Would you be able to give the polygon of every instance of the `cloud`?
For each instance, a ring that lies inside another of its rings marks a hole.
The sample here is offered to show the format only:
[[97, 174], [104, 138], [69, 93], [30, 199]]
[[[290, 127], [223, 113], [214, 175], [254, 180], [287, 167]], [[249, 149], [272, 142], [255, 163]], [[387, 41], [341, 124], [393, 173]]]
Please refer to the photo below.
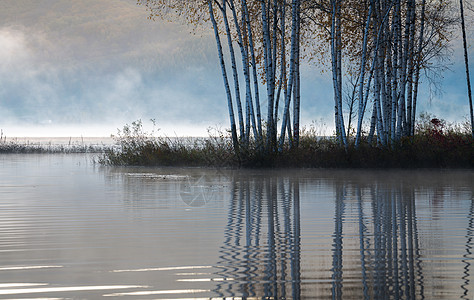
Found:
[[122, 124], [139, 119], [157, 118], [164, 126], [181, 123], [194, 126], [204, 120], [216, 123], [226, 119], [224, 101], [221, 110], [216, 106], [223, 94], [220, 81], [216, 82], [217, 67], [214, 46], [206, 36], [199, 37], [189, 34], [189, 29], [181, 25], [155, 22], [146, 19], [147, 12], [141, 7], [137, 7], [128, 1], [83, 1], [64, 6], [62, 1], [42, 1], [26, 10], [21, 9], [26, 2], [5, 0], [0, 5], [0, 18], [4, 24], [0, 23], [0, 42], [3, 46], [0, 50], [0, 107], [2, 111], [1, 128], [21, 124], [27, 126], [79, 124]]
[[[202, 36], [190, 34], [191, 29], [181, 24], [147, 20], [148, 11], [129, 0], [86, 0], [65, 2], [61, 0], [1, 0], [0, 5], [0, 89], [0, 127], [8, 132], [9, 127], [21, 125], [43, 128], [72, 126], [101, 125], [114, 129], [137, 119], [147, 120], [153, 117], [171, 136], [176, 131], [204, 132], [206, 127], [217, 125], [228, 127], [227, 105], [212, 31], [203, 31]], [[333, 101], [330, 74], [321, 75], [315, 65], [304, 65], [302, 72], [302, 124], [310, 124], [312, 120], [323, 120], [331, 132], [333, 125]], [[457, 111], [465, 108], [461, 94], [454, 97], [439, 97], [437, 107], [444, 107], [439, 117], [443, 117], [443, 111], [449, 112], [449, 119], [459, 118]], [[448, 78], [446, 91], [457, 91], [463, 75], [463, 70]], [[261, 90], [262, 110], [265, 111], [264, 90], [263, 86]], [[420, 100], [420, 110], [426, 98], [421, 95]], [[433, 106], [427, 106], [425, 110], [437, 110]]]
[[12, 65], [25, 60], [28, 56], [25, 38], [25, 35], [20, 31], [7, 28], [0, 28], [0, 43], [3, 47], [0, 47], [0, 66], [2, 70], [11, 67]]

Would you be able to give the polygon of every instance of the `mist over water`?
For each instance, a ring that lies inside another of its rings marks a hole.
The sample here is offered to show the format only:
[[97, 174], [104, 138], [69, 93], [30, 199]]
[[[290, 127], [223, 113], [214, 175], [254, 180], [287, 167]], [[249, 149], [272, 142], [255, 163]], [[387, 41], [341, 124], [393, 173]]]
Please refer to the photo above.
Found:
[[95, 298], [106, 297], [152, 299], [246, 297], [267, 297], [294, 299], [332, 298], [337, 299], [471, 299], [474, 294], [472, 256], [474, 224], [473, 192], [474, 173], [470, 171], [431, 171], [267, 170], [218, 170], [210, 169], [103, 167], [93, 164], [90, 155], [0, 155], [0, 298]]

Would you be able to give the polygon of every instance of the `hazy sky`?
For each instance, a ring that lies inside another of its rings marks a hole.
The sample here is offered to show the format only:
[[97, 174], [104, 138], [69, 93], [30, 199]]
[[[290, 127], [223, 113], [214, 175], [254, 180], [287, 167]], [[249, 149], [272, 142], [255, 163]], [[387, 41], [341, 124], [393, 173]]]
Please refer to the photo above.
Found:
[[[205, 135], [208, 127], [228, 127], [227, 106], [212, 31], [208, 30], [196, 35], [190, 33], [191, 29], [177, 23], [147, 20], [148, 12], [134, 0], [0, 0], [0, 129], [9, 136], [107, 136], [123, 125], [138, 119], [146, 120], [154, 118], [164, 134], [173, 135]], [[451, 70], [443, 73], [442, 89], [444, 93], [434, 96], [428, 102], [428, 88], [425, 84], [420, 97], [419, 111], [427, 111], [450, 121], [462, 121], [468, 114], [468, 108], [462, 56], [456, 45]], [[317, 66], [304, 66], [302, 78], [302, 122], [309, 125], [313, 120], [323, 120], [330, 131], [333, 126], [333, 103], [331, 81], [328, 74], [322, 74]], [[474, 52], [470, 49], [471, 61], [474, 60]], [[469, 31], [469, 38], [472, 42], [473, 31]]]

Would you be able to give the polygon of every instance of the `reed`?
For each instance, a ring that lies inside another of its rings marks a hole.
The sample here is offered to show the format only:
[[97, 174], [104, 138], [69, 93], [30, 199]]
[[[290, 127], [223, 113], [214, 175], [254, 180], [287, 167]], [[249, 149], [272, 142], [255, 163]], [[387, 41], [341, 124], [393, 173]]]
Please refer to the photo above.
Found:
[[125, 126], [115, 138], [117, 144], [116, 148], [107, 149], [97, 161], [104, 165], [179, 166], [236, 167], [255, 168], [268, 167], [286, 168], [290, 167], [307, 168], [474, 168], [474, 145], [472, 136], [464, 127], [469, 127], [453, 124], [448, 124], [441, 120], [423, 115], [414, 136], [404, 138], [389, 148], [383, 147], [376, 144], [370, 144], [364, 138], [357, 149], [353, 139], [349, 139], [349, 145], [347, 149], [341, 146], [335, 137], [323, 137], [317, 136], [314, 130], [301, 131], [299, 148], [292, 148], [289, 142], [285, 143], [278, 152], [269, 153], [262, 150], [261, 146], [251, 142], [244, 147], [240, 147], [238, 152], [234, 151], [230, 133], [216, 130], [210, 133], [208, 138], [192, 139], [157, 137], [144, 131], [141, 120]]

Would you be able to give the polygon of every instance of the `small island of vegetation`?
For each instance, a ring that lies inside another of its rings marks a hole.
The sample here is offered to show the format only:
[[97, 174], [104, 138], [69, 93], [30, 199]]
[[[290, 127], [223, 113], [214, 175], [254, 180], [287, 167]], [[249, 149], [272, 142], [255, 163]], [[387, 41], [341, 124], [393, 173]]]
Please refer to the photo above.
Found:
[[118, 166], [123, 165], [152, 166], [226, 167], [265, 168], [271, 167], [284, 168], [288, 167], [321, 168], [474, 168], [474, 141], [470, 132], [470, 123], [450, 124], [426, 114], [422, 114], [416, 127], [415, 136], [405, 137], [391, 147], [381, 147], [364, 136], [359, 147], [355, 147], [354, 139], [349, 135], [349, 147], [341, 146], [336, 137], [319, 137], [313, 125], [301, 131], [299, 147], [292, 147], [290, 143], [285, 143], [283, 147], [273, 152], [267, 152], [263, 146], [252, 142], [235, 150], [230, 132], [215, 131], [206, 138], [180, 138], [158, 137], [144, 131], [140, 120], [127, 125], [114, 137], [119, 147], [108, 149], [98, 160], [101, 164]]
[[[459, 18], [452, 2], [438, 1], [391, 1], [375, 0], [369, 1], [235, 0], [146, 0], [137, 0], [149, 10], [151, 19], [179, 20], [196, 28], [212, 29], [223, 80], [230, 123], [230, 131], [212, 135], [207, 139], [185, 141], [177, 139], [153, 138], [142, 131], [141, 121], [125, 127], [116, 137], [121, 149], [109, 151], [100, 161], [105, 164], [118, 165], [165, 165], [255, 167], [473, 167], [474, 120], [470, 87], [467, 50], [464, 52], [471, 120], [463, 126], [451, 125], [440, 119], [426, 115], [416, 120], [420, 84], [423, 80], [433, 82], [428, 74], [436, 74], [445, 69], [450, 47]], [[330, 138], [318, 136], [311, 128], [305, 129], [300, 125], [301, 107], [301, 63], [309, 67], [316, 64], [319, 69], [326, 67], [332, 75], [335, 134]], [[461, 0], [461, 29], [465, 29]], [[466, 38], [463, 34], [464, 50], [466, 50]]]

